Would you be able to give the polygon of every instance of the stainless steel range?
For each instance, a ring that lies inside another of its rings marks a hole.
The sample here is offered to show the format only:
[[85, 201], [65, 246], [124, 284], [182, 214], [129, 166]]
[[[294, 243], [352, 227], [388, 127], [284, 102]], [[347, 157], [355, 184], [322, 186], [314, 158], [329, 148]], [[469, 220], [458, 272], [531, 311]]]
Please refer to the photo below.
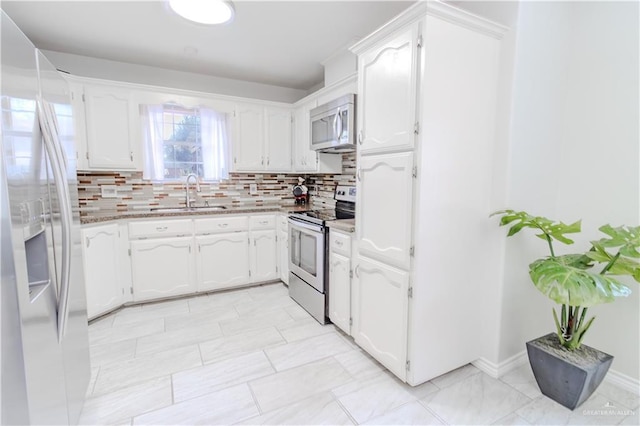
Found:
[[289, 219], [289, 295], [318, 321], [322, 324], [328, 323], [328, 294], [330, 290], [328, 286], [328, 228], [326, 222], [338, 219], [351, 219], [355, 217], [355, 187], [337, 185], [334, 195], [336, 202], [336, 209], [318, 210], [290, 214]]

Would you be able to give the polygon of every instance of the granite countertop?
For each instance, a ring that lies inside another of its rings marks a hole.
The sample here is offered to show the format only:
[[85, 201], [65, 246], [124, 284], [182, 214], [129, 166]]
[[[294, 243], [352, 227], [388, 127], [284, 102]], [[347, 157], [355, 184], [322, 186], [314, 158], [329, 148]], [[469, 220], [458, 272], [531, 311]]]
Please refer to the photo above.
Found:
[[338, 220], [328, 221], [326, 223], [329, 228], [333, 228], [339, 230], [351, 233], [355, 232], [355, 219], [336, 219]]
[[115, 220], [148, 218], [153, 219], [186, 216], [199, 216], [210, 215], [233, 214], [264, 213], [286, 213], [306, 211], [311, 207], [304, 205], [297, 205], [281, 206], [275, 205], [273, 206], [250, 206], [228, 207], [223, 210], [197, 210], [185, 211], [181, 210], [171, 211], [154, 211], [148, 210], [117, 212], [118, 211], [106, 211], [92, 212], [80, 217], [81, 224], [89, 224], [106, 222]]

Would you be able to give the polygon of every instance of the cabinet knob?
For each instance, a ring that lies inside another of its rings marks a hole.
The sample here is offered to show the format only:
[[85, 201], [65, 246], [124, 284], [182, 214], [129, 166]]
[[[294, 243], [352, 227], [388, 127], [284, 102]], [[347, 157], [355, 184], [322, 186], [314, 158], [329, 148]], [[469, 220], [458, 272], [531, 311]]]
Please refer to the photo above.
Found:
[[228, 223], [221, 223], [217, 225], [222, 228], [226, 228], [228, 225]]

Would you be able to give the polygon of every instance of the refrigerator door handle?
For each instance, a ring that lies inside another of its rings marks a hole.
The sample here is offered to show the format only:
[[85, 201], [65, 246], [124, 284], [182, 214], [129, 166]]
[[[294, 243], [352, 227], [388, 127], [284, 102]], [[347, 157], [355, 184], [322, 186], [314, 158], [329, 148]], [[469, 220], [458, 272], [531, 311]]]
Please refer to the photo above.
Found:
[[72, 217], [70, 196], [66, 176], [66, 166], [58, 134], [57, 123], [53, 105], [39, 98], [37, 104], [38, 108], [37, 112], [43, 138], [50, 160], [60, 207], [62, 235], [62, 259], [60, 291], [58, 297], [58, 338], [61, 342], [66, 332], [66, 327], [69, 311], [69, 297], [71, 254], [71, 221]]

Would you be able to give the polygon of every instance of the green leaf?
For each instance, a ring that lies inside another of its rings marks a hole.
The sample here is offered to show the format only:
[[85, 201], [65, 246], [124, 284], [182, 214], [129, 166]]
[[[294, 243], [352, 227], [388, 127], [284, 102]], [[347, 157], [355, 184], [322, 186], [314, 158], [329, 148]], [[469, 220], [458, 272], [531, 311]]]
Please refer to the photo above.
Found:
[[518, 232], [525, 227], [525, 224], [521, 222], [511, 227], [508, 232], [507, 236], [512, 236]]
[[556, 327], [558, 337], [562, 340], [562, 331], [557, 315], [555, 308], [552, 308], [553, 316]]
[[554, 222], [547, 218], [540, 216], [533, 216], [524, 211], [516, 211], [509, 209], [493, 212], [490, 216], [501, 215], [500, 226], [504, 226], [513, 224], [509, 230], [507, 236], [513, 236], [524, 228], [532, 228], [543, 232], [535, 235], [543, 239], [551, 238], [566, 244], [572, 244], [574, 241], [566, 237], [565, 234], [576, 233], [580, 232], [581, 228], [581, 220], [568, 225], [561, 222]]
[[595, 319], [595, 316], [590, 318], [584, 326], [578, 331], [577, 336], [577, 340], [578, 344], [577, 347], [579, 347], [586, 333]]
[[588, 269], [592, 267], [593, 263], [590, 258], [586, 255], [580, 254], [572, 254], [570, 255], [565, 255], [566, 260], [570, 266], [581, 269]]
[[567, 255], [554, 258], [539, 259], [530, 265], [530, 276], [537, 289], [555, 302], [572, 306], [590, 307], [598, 304], [612, 302], [617, 297], [627, 296], [631, 293], [630, 289], [611, 276], [597, 274], [581, 268], [574, 266], [581, 255]]
[[601, 263], [608, 262], [611, 260], [611, 256], [607, 255], [609, 253], [605, 254], [593, 251], [592, 251], [585, 253], [585, 257], [586, 256], [595, 261]]
[[636, 258], [640, 258], [640, 253], [638, 250], [640, 247], [640, 227], [633, 227], [621, 226], [615, 228], [607, 224], [599, 228], [599, 230], [609, 236], [609, 238], [603, 238], [597, 241], [592, 242], [592, 245], [604, 248], [609, 248], [620, 247], [621, 254], [628, 257]]

